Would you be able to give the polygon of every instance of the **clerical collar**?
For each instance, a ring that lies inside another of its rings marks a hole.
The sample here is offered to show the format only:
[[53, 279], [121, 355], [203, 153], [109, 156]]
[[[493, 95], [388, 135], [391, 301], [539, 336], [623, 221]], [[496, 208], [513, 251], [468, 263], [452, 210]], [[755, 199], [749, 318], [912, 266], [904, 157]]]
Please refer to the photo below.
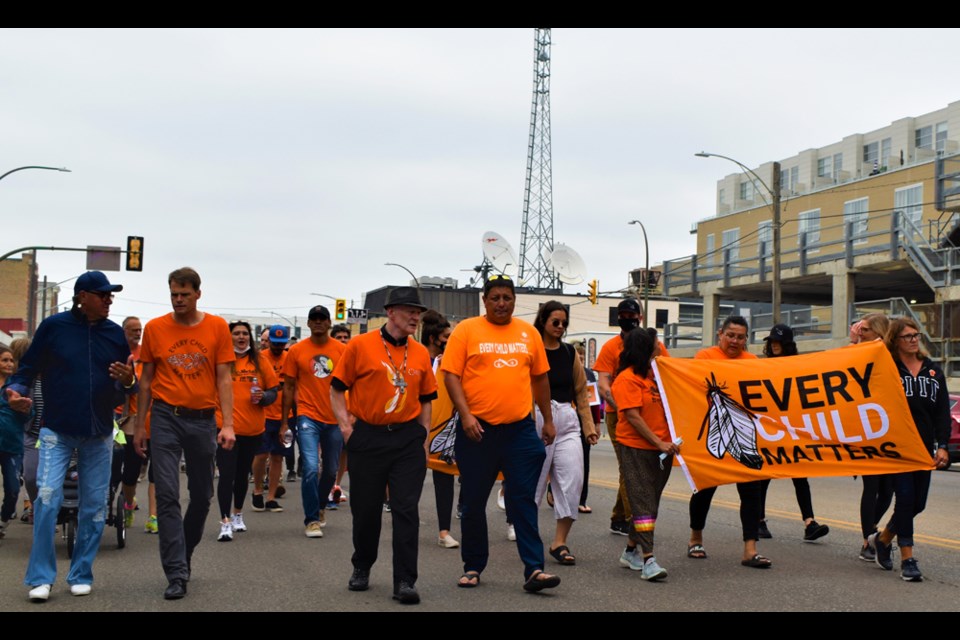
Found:
[[402, 337], [398, 340], [393, 337], [386, 329], [386, 325], [381, 327], [380, 333], [384, 340], [395, 346], [405, 346], [407, 342], [407, 336]]

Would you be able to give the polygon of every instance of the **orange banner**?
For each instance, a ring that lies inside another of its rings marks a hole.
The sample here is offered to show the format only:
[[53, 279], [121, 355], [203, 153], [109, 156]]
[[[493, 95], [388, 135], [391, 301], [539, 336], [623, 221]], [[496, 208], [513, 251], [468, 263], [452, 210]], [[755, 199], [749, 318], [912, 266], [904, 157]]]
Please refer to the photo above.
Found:
[[869, 343], [793, 357], [722, 361], [657, 358], [653, 364], [672, 436], [683, 440], [678, 460], [693, 490], [757, 479], [882, 474], [934, 468], [932, 456], [924, 447], [909, 410], [895, 363], [882, 342]]

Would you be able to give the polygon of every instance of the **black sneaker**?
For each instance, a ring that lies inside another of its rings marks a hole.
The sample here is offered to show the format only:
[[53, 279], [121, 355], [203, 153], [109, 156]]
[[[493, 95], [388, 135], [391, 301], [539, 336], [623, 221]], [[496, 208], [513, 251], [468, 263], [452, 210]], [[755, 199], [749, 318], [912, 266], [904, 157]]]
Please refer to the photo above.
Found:
[[768, 528], [765, 520], [760, 520], [758, 527], [758, 539], [772, 539], [772, 535]]
[[902, 560], [901, 565], [901, 577], [903, 581], [918, 582], [923, 581], [923, 576], [919, 569], [916, 559], [910, 558]]
[[829, 526], [820, 524], [817, 521], [813, 520], [810, 524], [806, 526], [803, 538], [804, 542], [811, 542], [823, 537], [829, 533]]
[[611, 521], [610, 530], [611, 533], [616, 535], [629, 536], [630, 531], [630, 527], [628, 521]]
[[891, 557], [892, 553], [892, 545], [884, 544], [881, 540], [878, 533], [874, 533], [868, 538], [869, 544], [875, 548], [876, 552], [875, 562], [883, 569], [889, 571], [893, 569], [893, 562]]
[[353, 572], [348, 583], [348, 589], [352, 591], [366, 591], [369, 587], [369, 576], [370, 574], [369, 570], [354, 568]]
[[265, 503], [265, 509], [272, 512], [281, 512], [285, 509], [275, 500], [272, 500]]
[[260, 512], [265, 511], [264, 499], [263, 494], [252, 494], [252, 507], [253, 511]]
[[394, 591], [393, 598], [404, 604], [420, 604], [420, 597], [417, 591], [413, 585], [407, 582], [401, 581]]
[[295, 472], [293, 470], [289, 470], [287, 474], [286, 479], [288, 482], [294, 482], [297, 480], [297, 476]]

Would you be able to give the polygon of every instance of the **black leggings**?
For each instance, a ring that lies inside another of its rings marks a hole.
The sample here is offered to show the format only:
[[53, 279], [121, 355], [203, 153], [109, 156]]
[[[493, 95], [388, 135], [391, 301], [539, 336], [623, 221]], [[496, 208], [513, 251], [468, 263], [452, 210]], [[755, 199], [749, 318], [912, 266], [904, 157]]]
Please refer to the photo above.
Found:
[[862, 476], [863, 488], [860, 504], [860, 516], [862, 533], [864, 539], [873, 533], [877, 531], [877, 525], [880, 521], [892, 502], [894, 493], [894, 474], [885, 474], [883, 475], [874, 475]]
[[[810, 487], [808, 479], [804, 478], [792, 478], [793, 481], [797, 502], [801, 512], [801, 517], [805, 521], [809, 518], [814, 518], [814, 514]], [[766, 515], [765, 508], [767, 492], [771, 479], [761, 480], [761, 494], [760, 511], [759, 520], [766, 520]]]
[[590, 464], [589, 460], [590, 456], [591, 445], [581, 431], [581, 438], [583, 449], [584, 472], [582, 489], [579, 501], [579, 506], [586, 506], [588, 491], [589, 474]]
[[435, 493], [438, 523], [438, 531], [451, 530], [451, 519], [454, 497], [455, 476], [434, 469], [432, 472]]
[[[744, 541], [758, 540], [758, 525], [759, 525], [761, 481], [744, 482], [736, 484], [740, 499], [740, 517]], [[690, 529], [701, 532], [705, 527], [706, 518], [717, 487], [712, 487], [697, 492], [691, 496], [689, 507], [690, 519]]]
[[237, 512], [242, 510], [248, 487], [248, 475], [251, 471], [253, 460], [261, 445], [262, 439], [261, 434], [256, 436], [236, 436], [236, 442], [232, 450], [226, 450], [218, 445], [216, 455], [216, 460], [220, 475], [217, 490], [217, 497], [222, 519], [230, 517], [231, 505], [231, 497]]

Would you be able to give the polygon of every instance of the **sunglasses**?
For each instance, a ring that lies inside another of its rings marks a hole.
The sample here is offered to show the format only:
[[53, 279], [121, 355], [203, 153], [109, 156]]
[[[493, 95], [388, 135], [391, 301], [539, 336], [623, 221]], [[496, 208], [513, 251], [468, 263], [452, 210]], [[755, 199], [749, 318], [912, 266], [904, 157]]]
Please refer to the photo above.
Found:
[[104, 292], [88, 291], [86, 292], [98, 297], [104, 301], [112, 301], [114, 298], [114, 294], [111, 292]]
[[511, 278], [509, 276], [502, 274], [494, 274], [488, 278], [487, 282], [506, 281], [511, 281]]
[[554, 328], [558, 327], [563, 326], [563, 328], [567, 328], [569, 325], [569, 321], [565, 320], [564, 320], [555, 319], [551, 321], [551, 324]]

